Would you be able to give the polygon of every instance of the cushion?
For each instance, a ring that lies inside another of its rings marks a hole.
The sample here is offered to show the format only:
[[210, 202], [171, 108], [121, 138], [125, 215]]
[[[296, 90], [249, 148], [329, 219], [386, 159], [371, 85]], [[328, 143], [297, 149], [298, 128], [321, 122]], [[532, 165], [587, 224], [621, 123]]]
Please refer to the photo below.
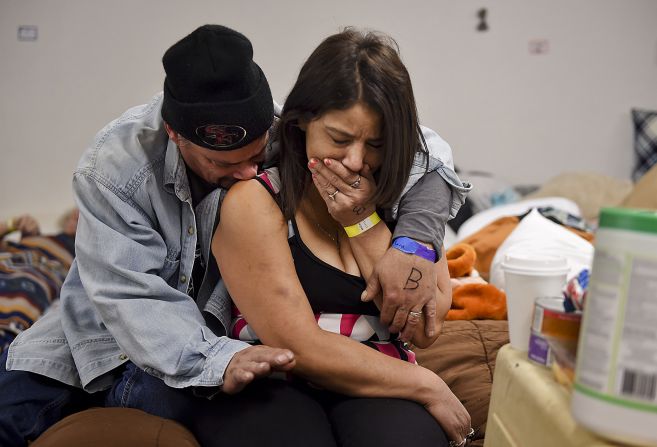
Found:
[[30, 447], [81, 447], [85, 446], [104, 447], [200, 447], [192, 434], [185, 428], [177, 422], [148, 414], [140, 410], [125, 408], [92, 408], [66, 417], [51, 427], [32, 443]]
[[633, 173], [634, 182], [640, 179], [653, 165], [657, 164], [657, 111], [639, 110], [635, 109], [632, 112], [634, 127], [634, 149], [636, 160], [636, 164]]
[[[577, 204], [581, 211], [580, 215], [590, 222], [596, 221], [601, 207], [612, 206], [618, 206], [632, 189], [632, 181], [628, 179], [620, 179], [606, 175], [590, 172], [565, 172], [548, 180], [536, 191], [526, 196], [526, 198], [538, 198], [558, 196], [569, 199]], [[572, 214], [579, 215], [569, 210], [565, 210]]]
[[621, 207], [650, 209], [657, 210], [657, 163], [647, 171], [634, 186], [630, 193], [621, 204]]
[[490, 397], [496, 356], [500, 347], [509, 342], [507, 321], [479, 320], [444, 321], [441, 333], [433, 345], [425, 349], [415, 348], [418, 363], [438, 374], [461, 401], [470, 414], [473, 427], [476, 433], [475, 440], [469, 446], [483, 446]]

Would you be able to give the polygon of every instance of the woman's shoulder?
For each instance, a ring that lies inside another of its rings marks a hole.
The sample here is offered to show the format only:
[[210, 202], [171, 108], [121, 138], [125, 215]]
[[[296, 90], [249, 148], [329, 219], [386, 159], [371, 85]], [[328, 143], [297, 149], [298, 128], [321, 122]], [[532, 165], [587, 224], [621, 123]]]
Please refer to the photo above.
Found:
[[221, 206], [219, 223], [216, 234], [240, 244], [256, 243], [261, 247], [270, 247], [277, 241], [287, 241], [288, 225], [274, 197], [259, 180], [253, 179], [245, 181], [241, 181], [233, 185], [227, 193]]
[[230, 197], [246, 198], [253, 197], [258, 197], [262, 195], [261, 193], [266, 192], [270, 195], [276, 197], [280, 191], [280, 179], [277, 168], [268, 168], [258, 174], [255, 178], [248, 180], [238, 182], [231, 187], [226, 196], [226, 200]]
[[221, 220], [234, 219], [241, 220], [244, 225], [248, 224], [247, 219], [251, 221], [256, 218], [259, 225], [268, 222], [278, 222], [283, 220], [283, 215], [276, 201], [276, 197], [278, 190], [276, 180], [273, 183], [271, 177], [265, 176], [266, 177], [259, 176], [250, 180], [237, 182], [230, 188], [225, 197], [221, 206]]

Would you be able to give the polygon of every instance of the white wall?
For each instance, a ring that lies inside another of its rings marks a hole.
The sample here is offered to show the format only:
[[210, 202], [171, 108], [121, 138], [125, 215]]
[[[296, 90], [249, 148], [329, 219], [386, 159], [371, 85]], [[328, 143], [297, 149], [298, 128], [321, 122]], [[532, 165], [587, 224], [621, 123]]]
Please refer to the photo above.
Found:
[[[375, 28], [395, 36], [412, 77], [422, 122], [436, 129], [452, 145], [458, 166], [489, 171], [514, 183], [538, 183], [566, 170], [588, 170], [628, 179], [633, 161], [630, 110], [633, 106], [657, 109], [657, 0], [367, 0], [298, 1], [214, 0], [179, 1], [167, 0], [57, 0], [0, 0], [0, 217], [27, 211], [48, 220], [73, 203], [70, 191], [71, 175], [81, 152], [103, 125], [131, 106], [147, 101], [162, 85], [161, 55], [171, 44], [203, 23], [219, 23], [234, 27], [252, 38], [256, 60], [268, 76], [275, 98], [282, 102], [302, 63], [321, 39], [347, 25]], [[18, 25], [38, 25], [38, 41], [21, 43], [17, 38]], [[528, 54], [529, 39], [548, 39], [550, 52], [541, 56]], [[484, 33], [475, 32], [478, 8], [488, 7], [490, 30]]]

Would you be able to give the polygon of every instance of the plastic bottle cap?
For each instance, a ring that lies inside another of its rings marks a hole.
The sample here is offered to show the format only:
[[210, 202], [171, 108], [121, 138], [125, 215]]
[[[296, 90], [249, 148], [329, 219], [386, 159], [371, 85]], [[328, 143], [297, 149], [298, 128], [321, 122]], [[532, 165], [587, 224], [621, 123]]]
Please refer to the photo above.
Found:
[[657, 233], [657, 213], [652, 210], [629, 209], [617, 208], [603, 208], [600, 213], [599, 228], [613, 228], [638, 232]]

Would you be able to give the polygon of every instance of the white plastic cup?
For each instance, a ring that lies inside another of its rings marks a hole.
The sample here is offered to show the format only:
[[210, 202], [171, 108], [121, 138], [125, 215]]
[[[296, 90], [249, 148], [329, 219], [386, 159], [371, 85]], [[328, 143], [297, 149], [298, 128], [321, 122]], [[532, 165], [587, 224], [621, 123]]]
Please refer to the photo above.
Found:
[[514, 348], [521, 351], [528, 351], [533, 310], [536, 299], [545, 296], [561, 296], [569, 269], [566, 258], [558, 256], [520, 253], [508, 253], [501, 266], [505, 276], [505, 286], [510, 344]]

